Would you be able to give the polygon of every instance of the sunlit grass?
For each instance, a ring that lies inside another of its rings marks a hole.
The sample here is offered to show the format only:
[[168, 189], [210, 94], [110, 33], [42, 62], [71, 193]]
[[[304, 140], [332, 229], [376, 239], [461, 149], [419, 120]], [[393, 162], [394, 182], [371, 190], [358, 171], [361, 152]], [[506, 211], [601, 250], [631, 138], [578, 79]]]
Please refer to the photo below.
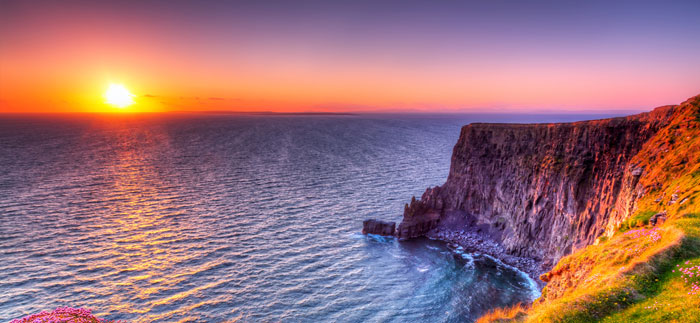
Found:
[[503, 322], [506, 322], [516, 320], [520, 320], [526, 317], [526, 306], [520, 303], [509, 307], [503, 308], [497, 308], [490, 311], [484, 315], [479, 318], [475, 323]]
[[[693, 290], [693, 285], [685, 281], [681, 273], [672, 271], [671, 273], [665, 272], [659, 283], [653, 288], [659, 292], [639, 302], [622, 311], [616, 313], [604, 319], [603, 322], [692, 322], [697, 321], [700, 317], [700, 297]], [[694, 258], [689, 260], [691, 264], [695, 264], [700, 263], [700, 258]], [[685, 262], [679, 262], [679, 268], [685, 264]]]
[[[636, 229], [628, 234], [616, 236], [606, 243], [586, 248], [584, 252], [564, 258], [553, 271], [560, 270], [564, 276], [553, 280], [551, 285], [545, 288], [542, 299], [531, 310], [527, 321], [538, 322], [543, 321], [586, 322], [595, 321], [642, 300], [649, 294], [653, 294], [660, 275], [666, 268], [670, 268], [669, 262], [682, 246], [683, 233], [671, 225], [658, 229]], [[567, 284], [562, 286], [557, 284]]]

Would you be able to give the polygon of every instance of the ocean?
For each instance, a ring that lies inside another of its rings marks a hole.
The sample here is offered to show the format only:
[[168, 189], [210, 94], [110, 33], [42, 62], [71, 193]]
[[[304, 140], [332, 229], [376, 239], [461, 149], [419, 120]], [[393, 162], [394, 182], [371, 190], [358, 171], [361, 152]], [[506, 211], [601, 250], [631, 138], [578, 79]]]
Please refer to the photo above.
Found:
[[404, 241], [360, 234], [364, 218], [400, 221], [404, 205], [428, 187], [442, 184], [447, 177], [452, 149], [463, 125], [477, 121], [508, 122], [547, 122], [581, 120], [607, 116], [558, 115], [223, 115], [181, 113], [141, 115], [0, 115], [0, 322], [63, 306], [91, 308], [98, 317], [137, 322], [470, 322], [493, 307], [532, 301], [540, 293], [527, 276], [488, 257], [451, 250], [442, 242], [423, 239]]

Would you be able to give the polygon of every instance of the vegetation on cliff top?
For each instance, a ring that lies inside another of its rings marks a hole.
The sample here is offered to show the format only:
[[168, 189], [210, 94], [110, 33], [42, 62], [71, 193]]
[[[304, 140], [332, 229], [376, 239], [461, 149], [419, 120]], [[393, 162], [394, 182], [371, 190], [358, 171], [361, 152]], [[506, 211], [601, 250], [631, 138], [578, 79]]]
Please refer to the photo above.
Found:
[[631, 162], [645, 169], [640, 181], [645, 193], [637, 202], [637, 212], [620, 224], [613, 237], [601, 237], [599, 243], [579, 250], [561, 259], [553, 269], [542, 277], [548, 283], [539, 299], [528, 308], [499, 309], [482, 317], [481, 322], [519, 321], [526, 322], [700, 322], [700, 116], [700, 95], [678, 106], [670, 124], [655, 135]]
[[46, 311], [30, 315], [20, 319], [13, 320], [9, 323], [119, 323], [119, 321], [110, 321], [96, 317], [97, 316], [92, 315], [91, 310], [82, 308], [59, 307], [50, 312], [46, 312]]

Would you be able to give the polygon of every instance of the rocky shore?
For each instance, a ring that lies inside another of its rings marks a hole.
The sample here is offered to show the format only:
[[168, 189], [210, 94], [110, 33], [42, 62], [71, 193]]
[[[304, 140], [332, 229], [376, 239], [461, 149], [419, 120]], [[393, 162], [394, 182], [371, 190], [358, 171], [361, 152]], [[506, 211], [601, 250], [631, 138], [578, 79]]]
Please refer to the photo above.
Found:
[[504, 247], [480, 233], [462, 230], [454, 231], [439, 227], [431, 230], [425, 236], [430, 239], [443, 241], [447, 243], [450, 248], [455, 249], [460, 246], [465, 252], [486, 254], [499, 260], [505, 264], [514, 267], [527, 274], [536, 282], [540, 289], [546, 284], [538, 278], [547, 270], [542, 268], [542, 264], [530, 258], [524, 257], [519, 257], [508, 254]]
[[[542, 263], [530, 258], [524, 257], [520, 257], [509, 254], [505, 248], [482, 232], [466, 230], [452, 230], [445, 227], [436, 225], [424, 235], [427, 238], [446, 242], [451, 249], [456, 249], [460, 246], [465, 252], [486, 254], [497, 259], [506, 264], [526, 273], [537, 283], [540, 288], [544, 286], [544, 282], [539, 279], [539, 276], [547, 270], [543, 268]], [[396, 237], [400, 239], [406, 239], [401, 231], [395, 229], [395, 222], [387, 222], [374, 219], [364, 220], [362, 234], [374, 234], [384, 236]]]

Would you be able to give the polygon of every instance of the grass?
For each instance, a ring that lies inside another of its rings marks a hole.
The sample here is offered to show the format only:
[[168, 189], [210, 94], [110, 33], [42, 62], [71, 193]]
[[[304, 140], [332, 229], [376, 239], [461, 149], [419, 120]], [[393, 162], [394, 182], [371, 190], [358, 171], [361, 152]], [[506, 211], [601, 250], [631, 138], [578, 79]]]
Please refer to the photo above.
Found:
[[504, 308], [497, 308], [490, 311], [484, 315], [479, 318], [475, 323], [503, 322], [508, 322], [510, 321], [523, 319], [526, 315], [527, 307], [520, 303], [513, 306]]
[[658, 229], [646, 228], [629, 231], [630, 234], [619, 235], [604, 243], [586, 248], [581, 252], [562, 259], [553, 271], [560, 271], [559, 276], [546, 287], [547, 294], [529, 310], [527, 322], [591, 322], [596, 321], [630, 306], [657, 292], [658, 276], [667, 269], [671, 270], [670, 262], [682, 247], [684, 234], [671, 225]]
[[[700, 229], [700, 214], [689, 214], [686, 218], [682, 219], [678, 225], [689, 229], [678, 254], [662, 267], [657, 280], [641, 284], [649, 292], [643, 300], [632, 305], [603, 319], [602, 322], [700, 322], [700, 294], [694, 286], [700, 285], [700, 278], [696, 274], [700, 269], [697, 269], [700, 264], [700, 240], [698, 236]], [[692, 277], [682, 272], [681, 268], [691, 273]]]

